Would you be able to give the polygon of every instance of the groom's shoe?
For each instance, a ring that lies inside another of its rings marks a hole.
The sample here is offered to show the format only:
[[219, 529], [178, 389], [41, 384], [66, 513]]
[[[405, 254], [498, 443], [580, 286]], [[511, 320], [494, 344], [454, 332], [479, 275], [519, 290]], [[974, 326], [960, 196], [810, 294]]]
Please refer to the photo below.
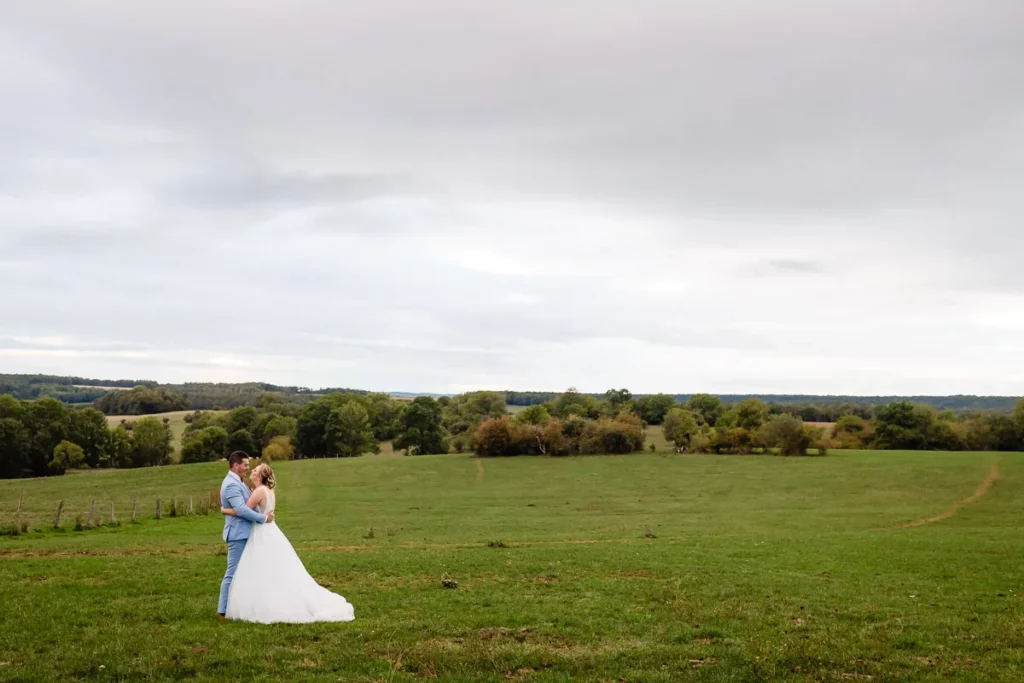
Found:
[[221, 620], [226, 620], [226, 615], [224, 614], [218, 613], [218, 619]]

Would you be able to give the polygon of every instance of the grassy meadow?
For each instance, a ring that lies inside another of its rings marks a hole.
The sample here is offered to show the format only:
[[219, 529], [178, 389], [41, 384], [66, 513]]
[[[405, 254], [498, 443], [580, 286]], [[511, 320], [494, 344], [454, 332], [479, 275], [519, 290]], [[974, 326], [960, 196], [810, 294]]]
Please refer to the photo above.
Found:
[[[1016, 681], [1024, 677], [1024, 571], [1019, 550], [1024, 540], [1024, 456], [1015, 453], [835, 452], [825, 458], [646, 454], [567, 458], [379, 457], [278, 463], [278, 521], [315, 578], [355, 604], [354, 623], [263, 626], [217, 620], [214, 609], [225, 562], [219, 515], [152, 519], [155, 498], [199, 499], [217, 487], [226, 469], [223, 463], [73, 474], [45, 480], [0, 481], [0, 519], [10, 521], [24, 489], [23, 516], [33, 527], [51, 527], [56, 503], [65, 500], [65, 527], [0, 538], [0, 680], [415, 681]], [[106, 522], [112, 501], [122, 525], [74, 531], [70, 520], [89, 509], [94, 498]], [[139, 501], [140, 522], [127, 523], [133, 497]], [[459, 584], [454, 590], [441, 586], [445, 573]]]

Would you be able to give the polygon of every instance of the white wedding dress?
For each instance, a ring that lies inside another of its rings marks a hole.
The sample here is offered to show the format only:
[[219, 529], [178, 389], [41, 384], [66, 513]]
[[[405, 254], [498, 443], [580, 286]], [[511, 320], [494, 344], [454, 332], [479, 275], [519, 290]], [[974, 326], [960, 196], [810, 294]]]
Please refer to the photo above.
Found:
[[[320, 621], [354, 621], [354, 607], [345, 598], [322, 587], [310, 576], [288, 540], [275, 523], [252, 524], [252, 531], [238, 564], [231, 586], [226, 614], [226, 618], [267, 624], [280, 622], [301, 623]], [[276, 495], [272, 489], [267, 489], [265, 502], [259, 506], [259, 511], [266, 514], [275, 509]]]

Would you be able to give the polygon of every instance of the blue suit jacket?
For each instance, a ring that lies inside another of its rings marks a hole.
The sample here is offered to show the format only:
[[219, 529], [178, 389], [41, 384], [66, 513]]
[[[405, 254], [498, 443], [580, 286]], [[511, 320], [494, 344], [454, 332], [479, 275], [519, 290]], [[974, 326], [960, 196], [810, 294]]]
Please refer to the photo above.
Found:
[[244, 484], [239, 476], [229, 471], [222, 483], [220, 493], [222, 507], [234, 509], [239, 516], [225, 515], [223, 539], [228, 542], [248, 539], [251, 532], [251, 524], [256, 523], [262, 524], [266, 522], [266, 516], [249, 508], [246, 504], [252, 492]]

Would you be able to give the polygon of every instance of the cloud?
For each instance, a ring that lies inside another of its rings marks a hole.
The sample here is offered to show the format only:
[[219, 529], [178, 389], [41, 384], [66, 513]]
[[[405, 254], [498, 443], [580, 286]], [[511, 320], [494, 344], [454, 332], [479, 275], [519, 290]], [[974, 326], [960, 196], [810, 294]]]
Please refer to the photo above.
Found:
[[226, 378], [379, 389], [444, 391], [470, 387], [771, 391], [1024, 393], [1024, 378], [1009, 371], [1024, 340], [1015, 307], [1024, 293], [1022, 203], [1014, 181], [1024, 170], [1024, 89], [1018, 87], [1024, 37], [1024, 5], [1009, 0], [933, 7], [926, 15], [901, 2], [615, 2], [546, 4], [536, 0], [469, 5], [443, 0], [351, 4], [310, 0], [285, 5], [211, 0], [199, 22], [188, 4], [100, 2], [58, 8], [25, 0], [0, 8], [0, 146], [0, 352], [3, 369], [172, 380]]

